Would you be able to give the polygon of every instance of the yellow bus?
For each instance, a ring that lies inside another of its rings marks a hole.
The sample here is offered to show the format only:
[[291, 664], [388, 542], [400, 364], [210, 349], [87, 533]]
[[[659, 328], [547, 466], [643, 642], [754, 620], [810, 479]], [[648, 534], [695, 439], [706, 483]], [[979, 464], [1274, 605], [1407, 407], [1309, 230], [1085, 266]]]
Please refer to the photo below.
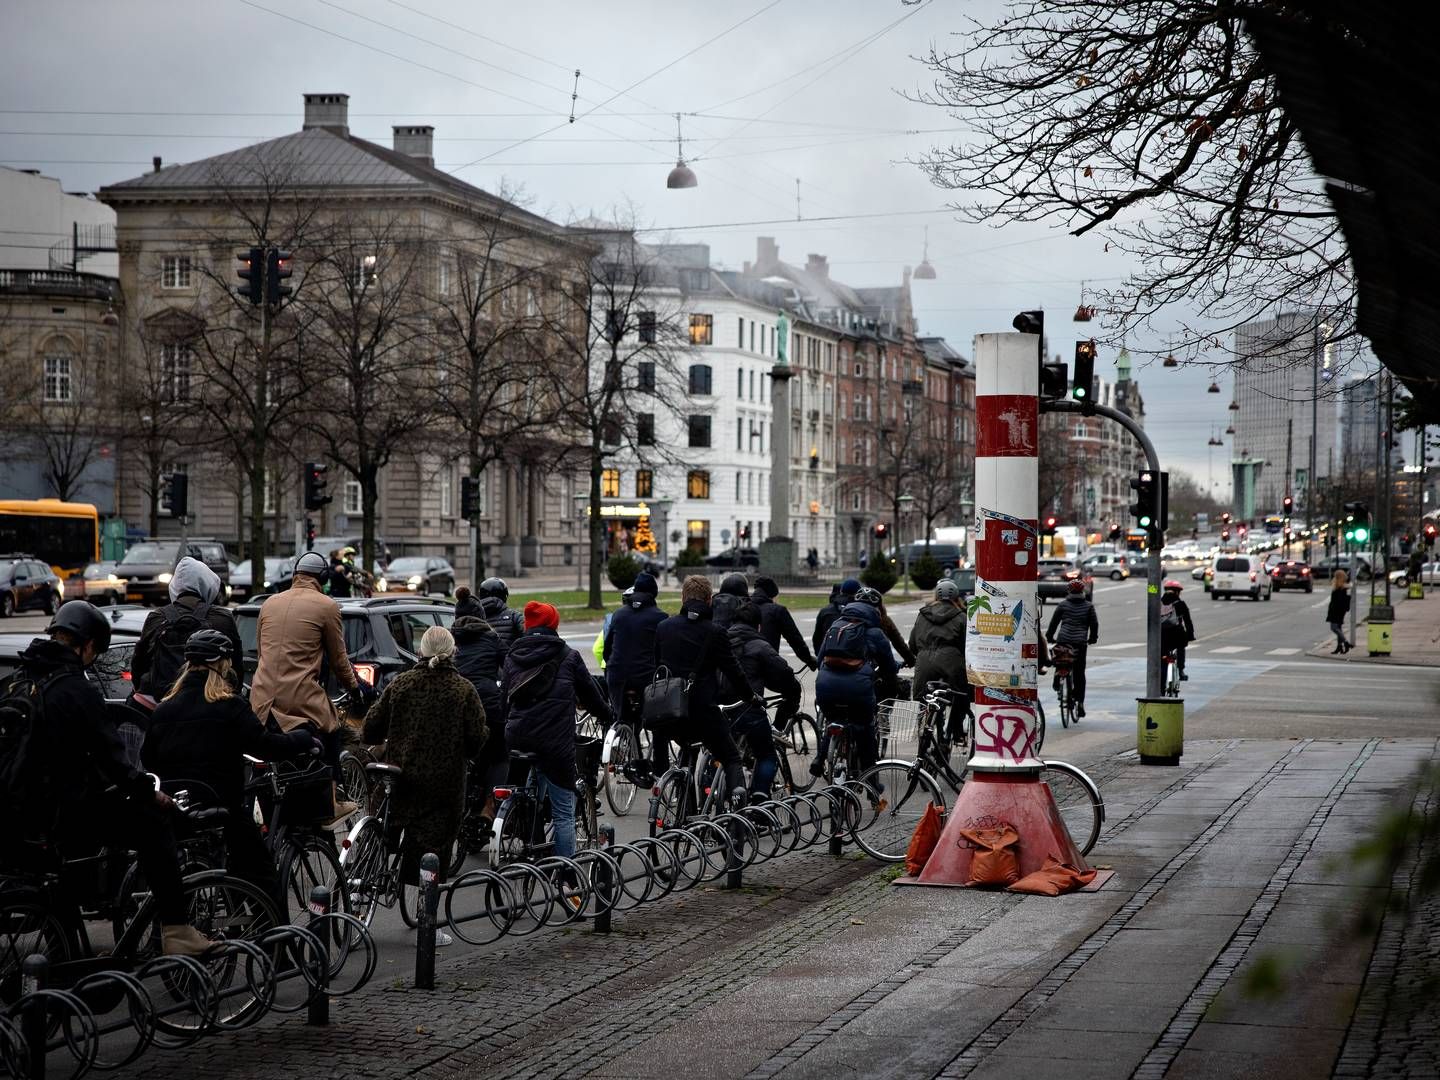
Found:
[[88, 564], [99, 560], [100, 548], [99, 517], [93, 504], [64, 502], [57, 499], [34, 500], [0, 500], [0, 553], [22, 553], [31, 555], [49, 564], [57, 575], [63, 579], [79, 572]]

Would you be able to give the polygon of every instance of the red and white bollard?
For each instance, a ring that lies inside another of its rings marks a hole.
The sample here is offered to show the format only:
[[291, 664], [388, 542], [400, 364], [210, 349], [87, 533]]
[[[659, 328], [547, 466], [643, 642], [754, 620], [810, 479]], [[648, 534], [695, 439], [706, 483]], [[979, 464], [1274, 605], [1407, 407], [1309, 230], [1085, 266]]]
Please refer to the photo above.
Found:
[[977, 440], [976, 453], [974, 548], [977, 574], [975, 592], [968, 602], [966, 652], [968, 678], [974, 690], [975, 744], [969, 766], [971, 775], [961, 789], [941, 837], [917, 882], [921, 884], [967, 885], [974, 848], [961, 832], [1006, 822], [1019, 832], [1020, 875], [1040, 869], [1049, 854], [1082, 870], [1087, 867], [1060, 818], [1048, 787], [1038, 779], [1043, 763], [1037, 755], [1038, 719], [1035, 710], [1040, 626], [1036, 582], [1038, 556], [1038, 502], [1039, 368], [1035, 335], [1008, 333], [980, 335], [975, 338]]

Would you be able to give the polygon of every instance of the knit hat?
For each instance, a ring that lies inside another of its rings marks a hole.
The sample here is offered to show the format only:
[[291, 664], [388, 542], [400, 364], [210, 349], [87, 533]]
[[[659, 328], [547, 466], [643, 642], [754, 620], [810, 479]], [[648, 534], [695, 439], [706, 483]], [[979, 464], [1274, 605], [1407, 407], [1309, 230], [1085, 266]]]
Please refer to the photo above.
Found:
[[861, 583], [856, 579], [851, 578], [843, 580], [840, 586], [840, 592], [841, 596], [853, 596], [858, 592], [861, 587]]
[[455, 614], [457, 618], [467, 616], [479, 617], [483, 615], [482, 609], [479, 601], [467, 587], [461, 586], [455, 590]]
[[743, 574], [733, 573], [723, 579], [719, 588], [720, 593], [743, 597], [747, 596], [747, 581]]
[[632, 587], [635, 593], [647, 593], [652, 596], [658, 595], [658, 585], [653, 575], [646, 572], [641, 572], [636, 578]]
[[554, 606], [536, 601], [528, 601], [523, 609], [524, 625], [527, 631], [539, 627], [546, 627], [553, 630], [558, 629], [559, 623], [559, 615], [557, 610]]
[[760, 576], [755, 579], [754, 586], [754, 591], [762, 594], [773, 600], [778, 596], [780, 590], [773, 578], [766, 576]]
[[476, 615], [461, 615], [456, 618], [450, 629], [457, 643], [464, 644], [472, 643], [487, 635], [494, 635], [494, 630], [485, 619]]

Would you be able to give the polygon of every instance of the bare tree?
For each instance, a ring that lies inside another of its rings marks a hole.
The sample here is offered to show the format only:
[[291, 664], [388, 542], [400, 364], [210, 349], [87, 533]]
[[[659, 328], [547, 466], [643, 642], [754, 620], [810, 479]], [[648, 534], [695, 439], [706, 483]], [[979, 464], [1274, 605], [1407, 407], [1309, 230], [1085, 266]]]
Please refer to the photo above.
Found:
[[910, 489], [919, 475], [921, 453], [924, 441], [923, 399], [914, 394], [902, 391], [900, 403], [887, 417], [884, 412], [885, 402], [881, 401], [881, 417], [876, 428], [876, 465], [871, 477], [871, 485], [877, 496], [890, 504], [892, 527], [899, 527], [902, 495], [915, 495]]
[[1166, 307], [1183, 302], [1198, 309], [1202, 324], [1188, 329], [1190, 355], [1215, 347], [1218, 334], [1280, 308], [1313, 310], [1313, 325], [1331, 325], [1334, 341], [1354, 334], [1354, 280], [1343, 236], [1295, 126], [1279, 104], [1274, 79], [1244, 31], [1241, 6], [1221, 0], [1013, 0], [995, 17], [975, 22], [952, 46], [923, 57], [936, 82], [917, 99], [950, 112], [974, 133], [962, 144], [935, 148], [920, 163], [938, 186], [978, 196], [955, 208], [968, 219], [995, 224], [1038, 221], [1064, 223], [1076, 236], [1098, 231], [1141, 265], [1121, 286], [1097, 296], [1113, 342]]
[[110, 437], [105, 413], [108, 401], [104, 355], [95, 347], [96, 343], [83, 337], [78, 351], [70, 339], [56, 336], [48, 342], [40, 358], [40, 381], [29, 380], [30, 390], [20, 392], [15, 410], [18, 429], [40, 467], [44, 480], [55, 497], [66, 502], [74, 499], [84, 481], [85, 475]]
[[915, 475], [910, 489], [915, 501], [915, 507], [923, 524], [924, 546], [928, 555], [930, 537], [937, 521], [950, 514], [958, 504], [959, 490], [955, 457], [941, 440], [927, 439], [917, 453]]

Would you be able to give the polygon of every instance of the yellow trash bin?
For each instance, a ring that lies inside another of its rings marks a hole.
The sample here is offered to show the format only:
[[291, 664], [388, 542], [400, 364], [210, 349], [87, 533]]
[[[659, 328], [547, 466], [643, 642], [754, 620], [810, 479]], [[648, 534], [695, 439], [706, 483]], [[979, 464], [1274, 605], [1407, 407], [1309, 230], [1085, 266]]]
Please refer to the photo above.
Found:
[[1369, 656], [1388, 656], [1392, 654], [1391, 641], [1392, 624], [1369, 621], [1367, 625], [1367, 638]]
[[1408, 584], [1407, 598], [1413, 600], [1424, 599], [1424, 594], [1423, 584], [1419, 581], [1413, 581]]
[[1137, 747], [1142, 764], [1159, 765], [1178, 765], [1183, 752], [1184, 718], [1184, 701], [1178, 697], [1137, 698]]

